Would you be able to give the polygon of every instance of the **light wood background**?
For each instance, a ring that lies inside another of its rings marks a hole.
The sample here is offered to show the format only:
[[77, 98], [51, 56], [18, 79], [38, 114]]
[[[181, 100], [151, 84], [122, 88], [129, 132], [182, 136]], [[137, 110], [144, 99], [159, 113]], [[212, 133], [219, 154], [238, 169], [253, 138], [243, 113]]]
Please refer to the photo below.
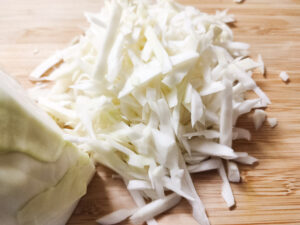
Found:
[[[236, 15], [237, 22], [233, 28], [236, 40], [250, 43], [253, 57], [261, 53], [267, 67], [267, 75], [264, 79], [259, 73], [254, 76], [257, 82], [271, 99], [272, 104], [267, 110], [269, 116], [278, 118], [279, 125], [272, 130], [267, 124], [260, 130], [255, 132], [249, 115], [244, 117], [239, 121], [240, 125], [249, 128], [253, 131], [253, 138], [252, 142], [240, 141], [235, 143], [235, 148], [239, 151], [246, 151], [259, 158], [260, 162], [256, 167], [241, 167], [242, 183], [232, 185], [237, 204], [235, 210], [228, 210], [220, 194], [221, 182], [219, 176], [214, 172], [193, 176], [197, 190], [205, 205], [212, 225], [223, 224], [300, 224], [300, 51], [300, 0], [247, 0], [242, 4], [236, 4], [229, 0], [182, 0], [181, 2], [194, 5], [203, 11], [213, 13], [217, 9], [229, 8], [231, 13]], [[101, 6], [101, 0], [0, 0], [0, 67], [8, 73], [16, 77], [26, 87], [30, 86], [27, 76], [42, 60], [58, 49], [64, 48], [75, 36], [82, 33], [87, 24], [83, 16], [83, 11], [98, 11]], [[101, 167], [101, 178], [96, 177], [89, 186], [88, 193], [81, 201], [67, 225], [94, 225], [96, 218], [117, 209], [134, 207], [133, 203], [121, 181], [111, 178], [111, 171]], [[158, 218], [160, 225], [192, 225], [196, 224], [191, 215], [191, 209], [186, 201], [182, 201], [178, 206]], [[283, 69], [290, 74], [290, 83], [286, 84], [279, 79], [278, 75]], [[34, 54], [34, 49], [38, 50], [38, 54]], [[123, 225], [130, 223], [126, 221]]]

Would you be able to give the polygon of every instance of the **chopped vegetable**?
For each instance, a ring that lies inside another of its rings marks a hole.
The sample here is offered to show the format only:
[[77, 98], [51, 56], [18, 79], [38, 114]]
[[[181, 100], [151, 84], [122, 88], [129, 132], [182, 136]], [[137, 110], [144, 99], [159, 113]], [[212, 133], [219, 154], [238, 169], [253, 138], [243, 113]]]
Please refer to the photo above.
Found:
[[202, 172], [210, 170], [218, 169], [220, 166], [220, 161], [216, 159], [211, 159], [201, 162], [198, 164], [188, 166], [188, 169], [190, 173], [195, 173]]
[[150, 183], [146, 181], [140, 180], [130, 180], [127, 186], [128, 190], [141, 190], [152, 189], [152, 187]]
[[[249, 58], [249, 44], [240, 42], [234, 42], [232, 32], [227, 24], [233, 22], [235, 18], [224, 11], [217, 11], [215, 15], [209, 15], [201, 12], [194, 7], [181, 5], [172, 1], [162, 1], [116, 0], [107, 2], [102, 11], [96, 14], [86, 14], [91, 25], [78, 42], [64, 51], [62, 64], [46, 77], [42, 74], [34, 77], [54, 81], [54, 86], [47, 88], [41, 86], [32, 89], [31, 95], [62, 127], [66, 139], [75, 143], [80, 149], [92, 152], [93, 160], [110, 168], [120, 175], [139, 209], [132, 215], [131, 220], [136, 223], [145, 221], [149, 224], [156, 224], [154, 217], [178, 203], [181, 197], [187, 199], [193, 209], [193, 215], [198, 224], [209, 225], [204, 207], [193, 185], [190, 173], [217, 169], [223, 181], [222, 195], [228, 206], [232, 207], [235, 203], [229, 181], [238, 182], [240, 177], [237, 163], [253, 164], [256, 159], [245, 153], [234, 152], [232, 148], [232, 140], [242, 138], [249, 140], [251, 136], [247, 130], [234, 127], [239, 116], [257, 108], [265, 107], [272, 102], [256, 84], [252, 77], [252, 71], [256, 68], [264, 68], [261, 58], [256, 62]], [[109, 224], [129, 216], [122, 211], [110, 217], [106, 217], [104, 221]], [[259, 96], [255, 99], [245, 100], [246, 91], [253, 91]], [[222, 159], [227, 159], [227, 175]], [[258, 111], [258, 119], [260, 124], [262, 112]], [[166, 191], [174, 192], [166, 197]], [[146, 199], [151, 202], [146, 204]]]
[[277, 124], [277, 119], [275, 118], [267, 118], [267, 120], [269, 124], [272, 128], [276, 126]]
[[35, 69], [30, 75], [30, 79], [35, 80], [41, 80], [41, 78], [48, 70], [56, 65], [60, 62], [61, 62], [63, 58], [62, 53], [63, 52], [57, 52], [57, 53], [53, 55], [50, 57], [37, 67]]
[[254, 112], [253, 118], [254, 120], [255, 129], [258, 130], [262, 125], [266, 118], [266, 113], [265, 111], [260, 109], [256, 109]]
[[284, 71], [280, 72], [280, 73], [279, 77], [283, 80], [281, 81], [287, 82], [289, 79], [289, 75]]
[[261, 55], [259, 53], [258, 58], [257, 60], [260, 65], [258, 68], [260, 73], [263, 75], [265, 75], [265, 68], [263, 60]]
[[116, 224], [126, 219], [132, 215], [136, 210], [137, 209], [120, 209], [120, 210], [113, 212], [97, 220], [96, 222], [102, 225], [107, 225]]
[[239, 182], [240, 180], [240, 175], [238, 167], [236, 163], [231, 161], [227, 161], [227, 165], [228, 177], [229, 181], [234, 182]]
[[233, 140], [240, 139], [245, 139], [249, 141], [251, 140], [251, 134], [249, 130], [241, 128], [233, 128]]
[[233, 150], [225, 145], [219, 144], [215, 142], [210, 141], [206, 141], [199, 139], [192, 139], [189, 143], [191, 147], [191, 150], [198, 152], [204, 155], [215, 156], [217, 156], [226, 159], [232, 159], [237, 158], [237, 157]]
[[247, 155], [245, 156], [241, 156], [235, 159], [233, 159], [237, 162], [244, 164], [251, 165], [258, 161], [257, 159], [251, 156]]
[[[222, 191], [221, 193], [229, 209], [235, 205], [235, 202], [233, 194], [227, 177], [224, 166], [222, 162], [220, 162], [220, 166], [218, 170], [222, 180], [223, 180]], [[220, 161], [221, 161], [221, 159], [217, 159]]]
[[164, 198], [153, 201], [137, 210], [130, 218], [130, 221], [134, 224], [141, 224], [149, 219], [150, 219], [173, 207], [179, 203], [181, 199], [181, 197], [174, 193], [173, 193]]

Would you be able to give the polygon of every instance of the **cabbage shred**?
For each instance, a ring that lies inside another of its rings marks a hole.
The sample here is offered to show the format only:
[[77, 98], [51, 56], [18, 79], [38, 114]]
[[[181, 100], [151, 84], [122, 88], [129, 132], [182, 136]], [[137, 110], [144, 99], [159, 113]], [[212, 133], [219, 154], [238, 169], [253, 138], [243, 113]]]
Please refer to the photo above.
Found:
[[[235, 204], [229, 181], [238, 182], [240, 178], [237, 163], [253, 164], [257, 160], [246, 153], [234, 152], [231, 146], [232, 140], [240, 138], [250, 139], [249, 131], [235, 126], [238, 117], [254, 108], [265, 107], [271, 102], [251, 77], [254, 69], [263, 67], [262, 61], [256, 62], [248, 57], [249, 44], [233, 41], [233, 34], [227, 23], [233, 22], [235, 18], [224, 11], [217, 11], [215, 15], [208, 15], [191, 6], [185, 6], [169, 0], [152, 1], [126, 0], [105, 1], [105, 7], [98, 14], [86, 14], [91, 27], [79, 38], [79, 42], [60, 52], [63, 63], [47, 76], [34, 72], [34, 80], [52, 81], [48, 88], [37, 86], [31, 90], [31, 95], [63, 128], [65, 139], [72, 141], [80, 148], [91, 153], [95, 161], [112, 169], [122, 177], [139, 209], [130, 211], [124, 210], [105, 217], [103, 224], [109, 224], [131, 216], [131, 222], [155, 224], [154, 216], [177, 204], [181, 197], [187, 199], [193, 208], [193, 217], [202, 225], [209, 224], [204, 207], [192, 183], [190, 173], [201, 172], [217, 169], [223, 181], [222, 195], [229, 208]], [[244, 93], [252, 90], [258, 95], [257, 99], [245, 100]], [[173, 191], [172, 195], [166, 195], [167, 190]], [[222, 158], [226, 160], [227, 167], [224, 167]], [[148, 207], [144, 200], [152, 201]]]

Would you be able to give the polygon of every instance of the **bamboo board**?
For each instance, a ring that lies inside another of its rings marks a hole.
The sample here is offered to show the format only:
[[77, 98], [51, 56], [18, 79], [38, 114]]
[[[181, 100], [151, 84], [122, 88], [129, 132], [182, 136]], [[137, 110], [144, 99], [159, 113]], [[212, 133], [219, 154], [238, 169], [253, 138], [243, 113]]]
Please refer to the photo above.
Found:
[[[231, 224], [300, 224], [300, 24], [300, 0], [247, 0], [242, 4], [236, 4], [229, 0], [189, 0], [180, 2], [193, 5], [205, 12], [214, 13], [217, 9], [221, 10], [227, 8], [235, 15], [238, 21], [233, 28], [236, 40], [251, 43], [251, 52], [254, 58], [260, 52], [268, 69], [266, 79], [258, 74], [254, 75], [256, 81], [271, 99], [272, 104], [267, 110], [269, 117], [276, 117], [279, 123], [277, 127], [272, 129], [266, 124], [260, 131], [254, 131], [250, 116], [243, 117], [238, 124], [252, 130], [253, 138], [251, 142], [241, 141], [235, 142], [234, 148], [239, 151], [246, 151], [261, 160], [257, 166], [241, 168], [242, 180], [241, 184], [232, 184], [237, 204], [235, 210], [228, 210], [220, 194], [221, 186], [221, 180], [215, 172], [193, 176], [197, 190], [207, 209], [208, 215], [212, 225]], [[101, 0], [0, 0], [0, 67], [20, 81], [26, 87], [30, 86], [27, 76], [41, 61], [58, 49], [64, 48], [74, 37], [82, 33], [87, 24], [83, 16], [83, 11], [89, 11], [96, 12], [101, 6]], [[67, 225], [94, 225], [96, 218], [117, 209], [134, 207], [133, 202], [121, 181], [111, 178], [111, 171], [101, 167], [101, 178], [95, 177], [89, 187], [87, 195], [82, 199]], [[166, 225], [196, 224], [191, 215], [191, 207], [183, 200], [178, 206], [158, 218], [159, 224]], [[283, 69], [289, 73], [291, 82], [285, 85], [277, 76]], [[129, 225], [128, 221], [121, 224]]]

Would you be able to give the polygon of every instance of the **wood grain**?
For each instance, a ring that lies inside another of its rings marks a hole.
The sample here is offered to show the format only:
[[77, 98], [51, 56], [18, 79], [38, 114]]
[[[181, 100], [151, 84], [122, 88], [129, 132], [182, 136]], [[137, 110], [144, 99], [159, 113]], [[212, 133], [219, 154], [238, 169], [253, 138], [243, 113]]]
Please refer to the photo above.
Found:
[[[239, 151], [246, 151], [260, 159], [259, 164], [254, 167], [241, 167], [242, 183], [232, 185], [237, 203], [235, 210], [228, 210], [220, 195], [221, 181], [215, 172], [193, 176], [197, 190], [205, 205], [212, 225], [223, 224], [300, 224], [300, 72], [300, 0], [247, 0], [242, 4], [235, 4], [230, 0], [182, 0], [183, 3], [194, 5], [205, 12], [214, 13], [216, 9], [230, 8], [230, 13], [234, 13], [238, 21], [233, 28], [236, 40], [250, 43], [253, 57], [261, 53], [267, 67], [267, 75], [265, 79], [259, 74], [254, 75], [256, 81], [270, 97], [272, 104], [267, 110], [269, 117], [276, 117], [279, 123], [277, 127], [272, 130], [267, 124], [260, 131], [254, 131], [252, 122], [249, 115], [240, 119], [240, 125], [252, 129], [254, 139], [250, 142], [240, 141], [234, 143], [234, 148]], [[22, 82], [25, 87], [29, 87], [31, 83], [27, 79], [29, 72], [45, 58], [58, 49], [64, 48], [75, 36], [81, 34], [87, 24], [83, 16], [83, 11], [97, 11], [101, 6], [101, 0], [0, 0], [0, 62], [1, 68]], [[94, 225], [96, 218], [116, 209], [133, 207], [134, 205], [125, 188], [120, 180], [111, 178], [111, 171], [100, 166], [101, 178], [96, 177], [89, 186], [88, 193], [81, 201], [67, 225]], [[175, 224], [196, 224], [191, 215], [191, 210], [186, 201], [182, 201], [178, 206], [158, 218], [160, 225]], [[283, 70], [289, 73], [291, 82], [285, 85], [278, 77], [278, 73]], [[34, 55], [34, 49], [39, 49], [38, 54]], [[122, 225], [129, 224], [128, 220]]]

